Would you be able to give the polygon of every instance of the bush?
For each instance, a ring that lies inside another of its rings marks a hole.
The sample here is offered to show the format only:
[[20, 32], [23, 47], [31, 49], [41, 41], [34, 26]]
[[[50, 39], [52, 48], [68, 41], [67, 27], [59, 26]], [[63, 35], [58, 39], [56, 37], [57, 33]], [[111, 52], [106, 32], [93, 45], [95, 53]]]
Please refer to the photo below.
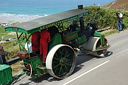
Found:
[[[104, 28], [110, 26], [112, 27], [110, 28], [117, 29], [117, 21], [116, 14], [117, 10], [112, 9], [108, 9], [102, 8], [95, 6], [90, 6], [88, 7], [84, 7], [85, 10], [89, 10], [90, 14], [84, 17], [85, 19], [84, 18], [85, 22], [85, 25], [91, 21], [95, 21], [97, 24], [99, 28], [99, 29]], [[128, 21], [128, 13], [127, 12], [123, 12], [121, 9], [121, 13], [123, 13], [123, 21], [124, 29], [128, 27], [128, 23], [127, 25]]]

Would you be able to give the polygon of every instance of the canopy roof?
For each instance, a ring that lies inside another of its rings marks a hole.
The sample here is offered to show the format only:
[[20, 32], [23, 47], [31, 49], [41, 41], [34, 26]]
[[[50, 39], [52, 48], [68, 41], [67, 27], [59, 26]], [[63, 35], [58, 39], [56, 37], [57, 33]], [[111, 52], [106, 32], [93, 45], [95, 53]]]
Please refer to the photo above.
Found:
[[58, 24], [62, 22], [69, 21], [82, 17], [88, 14], [89, 12], [87, 10], [79, 9], [75, 9], [71, 10], [55, 14], [48, 16], [47, 16], [40, 18], [29, 21], [14, 25], [7, 27], [4, 29], [7, 31], [19, 32], [24, 33], [32, 33], [40, 30], [41, 29], [45, 29], [49, 27], [54, 26], [56, 24]]

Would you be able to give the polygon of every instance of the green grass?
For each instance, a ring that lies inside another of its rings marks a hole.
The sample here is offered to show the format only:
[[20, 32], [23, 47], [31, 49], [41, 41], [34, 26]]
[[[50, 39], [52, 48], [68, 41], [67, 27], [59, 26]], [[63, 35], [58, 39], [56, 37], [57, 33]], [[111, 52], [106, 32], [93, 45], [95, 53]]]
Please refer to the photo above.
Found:
[[113, 30], [109, 30], [105, 32], [103, 32], [105, 36], [108, 36], [113, 34], [118, 33], [118, 30], [114, 29]]
[[[18, 46], [17, 40], [13, 40], [15, 41], [9, 41], [5, 43], [1, 44], [0, 45], [1, 46], [3, 46], [5, 51], [9, 52], [8, 53], [8, 56], [6, 58], [7, 60], [12, 58], [18, 55], [17, 54], [17, 53], [19, 49]], [[11, 32], [5, 31], [4, 27], [0, 27], [0, 39], [1, 41], [3, 36], [3, 40], [5, 40], [11, 38], [16, 37], [16, 35], [11, 35], [7, 34]]]
[[[107, 36], [120, 32], [116, 29], [111, 29], [109, 30], [101, 32], [104, 33], [105, 36]], [[122, 30], [124, 31], [128, 29], [128, 28], [126, 29], [126, 28]]]
[[8, 35], [9, 32], [7, 31], [5, 31], [4, 27], [0, 27], [0, 39], [1, 41], [3, 36], [3, 40], [5, 40], [11, 38], [16, 37], [16, 35]]

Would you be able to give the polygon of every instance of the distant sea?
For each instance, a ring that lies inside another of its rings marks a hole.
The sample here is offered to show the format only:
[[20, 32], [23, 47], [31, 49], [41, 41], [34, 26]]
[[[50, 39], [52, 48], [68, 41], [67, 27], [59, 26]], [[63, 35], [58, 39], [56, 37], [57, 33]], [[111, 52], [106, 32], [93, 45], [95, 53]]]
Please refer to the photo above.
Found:
[[77, 8], [77, 5], [89, 6], [94, 4], [96, 5], [101, 4], [99, 5], [104, 5], [113, 1], [115, 0], [0, 0], [0, 22], [6, 21], [10, 22], [21, 21], [26, 21], [32, 19], [38, 18], [39, 17], [46, 16], [57, 13], [72, 9]]

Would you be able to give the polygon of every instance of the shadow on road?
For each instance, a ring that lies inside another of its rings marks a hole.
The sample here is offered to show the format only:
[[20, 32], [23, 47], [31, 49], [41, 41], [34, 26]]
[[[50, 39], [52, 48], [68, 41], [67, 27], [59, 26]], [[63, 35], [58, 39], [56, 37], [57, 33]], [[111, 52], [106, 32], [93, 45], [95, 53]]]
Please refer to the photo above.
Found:
[[[87, 55], [83, 53], [80, 52], [80, 54], [77, 58], [75, 72], [74, 70], [73, 74], [77, 72], [83, 67], [85, 66], [83, 65], [81, 64], [95, 58], [100, 58], [92, 55]], [[103, 58], [111, 56], [113, 53], [114, 52], [108, 51], [107, 52]]]
[[51, 75], [47, 74], [45, 75], [40, 77], [35, 79], [36, 78], [31, 78], [28, 80], [34, 81], [36, 83], [43, 82], [41, 81], [48, 80], [50, 76]]
[[24, 82], [23, 82], [20, 84], [18, 85], [36, 85], [45, 81], [52, 82], [53, 81], [57, 81], [59, 80], [53, 77], [48, 74], [45, 75], [40, 77], [35, 79], [36, 78], [28, 78], [28, 81]]
[[108, 52], [105, 54], [105, 57], [108, 57], [112, 55], [114, 53], [110, 51], [106, 51]]
[[79, 56], [77, 57], [76, 66], [75, 70], [74, 70], [73, 74], [77, 72], [81, 69], [83, 69], [81, 68], [85, 66], [81, 64], [85, 62], [86, 62], [96, 57], [90, 55], [86, 55], [86, 54], [80, 52]]

